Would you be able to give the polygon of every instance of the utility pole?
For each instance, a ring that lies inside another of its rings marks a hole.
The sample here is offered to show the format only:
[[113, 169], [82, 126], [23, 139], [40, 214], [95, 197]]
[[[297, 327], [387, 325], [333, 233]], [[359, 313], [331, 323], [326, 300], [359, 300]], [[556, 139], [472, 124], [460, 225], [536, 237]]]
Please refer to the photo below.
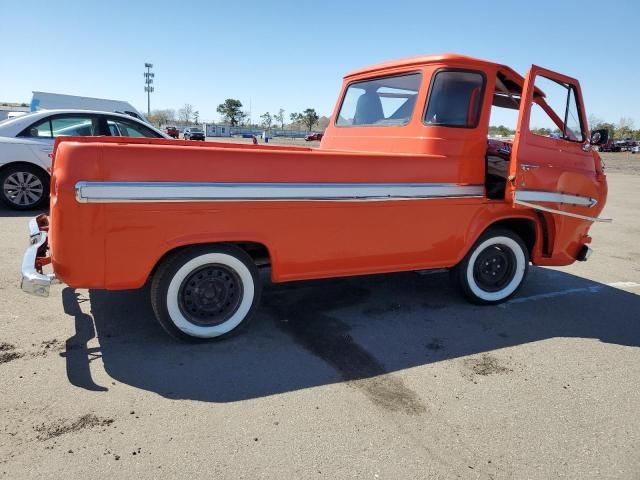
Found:
[[144, 72], [145, 82], [145, 92], [147, 92], [148, 102], [148, 111], [147, 113], [150, 117], [150, 95], [154, 90], [153, 83], [154, 73], [150, 72], [154, 65], [150, 63], [145, 63], [146, 72]]

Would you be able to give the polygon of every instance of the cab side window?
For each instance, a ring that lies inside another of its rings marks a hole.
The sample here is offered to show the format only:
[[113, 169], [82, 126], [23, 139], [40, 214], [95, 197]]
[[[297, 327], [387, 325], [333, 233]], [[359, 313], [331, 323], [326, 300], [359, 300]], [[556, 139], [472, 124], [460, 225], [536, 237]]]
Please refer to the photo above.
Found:
[[430, 90], [424, 119], [424, 123], [428, 125], [467, 128], [475, 128], [479, 120], [485, 86], [485, 78], [482, 72], [457, 70], [441, 70], [435, 73]]
[[583, 134], [582, 121], [580, 117], [575, 87], [572, 85], [559, 82], [538, 74], [534, 81], [535, 88], [529, 123], [529, 129], [531, 133], [542, 136], [562, 139], [577, 142], [584, 141]]
[[341, 127], [362, 126], [399, 126], [406, 125], [411, 119], [421, 81], [421, 73], [412, 73], [400, 75], [384, 77], [352, 83], [348, 87], [336, 120], [336, 125]]

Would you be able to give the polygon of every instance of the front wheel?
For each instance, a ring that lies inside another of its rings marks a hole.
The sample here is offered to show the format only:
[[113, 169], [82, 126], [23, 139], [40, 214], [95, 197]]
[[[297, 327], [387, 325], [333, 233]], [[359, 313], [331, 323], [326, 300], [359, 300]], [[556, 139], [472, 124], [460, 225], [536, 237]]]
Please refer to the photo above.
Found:
[[174, 337], [185, 340], [199, 341], [223, 338], [237, 332], [248, 323], [259, 302], [261, 286], [256, 265], [246, 252], [239, 248], [231, 245], [201, 245], [187, 248], [169, 256], [158, 267], [151, 283], [151, 300], [156, 317], [163, 328]]
[[471, 303], [486, 305], [498, 304], [505, 301], [515, 294], [522, 284], [528, 271], [529, 263], [529, 253], [527, 247], [519, 236], [510, 230], [498, 228], [491, 228], [481, 236], [468, 253], [460, 264], [455, 267], [453, 274], [457, 280], [464, 295]]

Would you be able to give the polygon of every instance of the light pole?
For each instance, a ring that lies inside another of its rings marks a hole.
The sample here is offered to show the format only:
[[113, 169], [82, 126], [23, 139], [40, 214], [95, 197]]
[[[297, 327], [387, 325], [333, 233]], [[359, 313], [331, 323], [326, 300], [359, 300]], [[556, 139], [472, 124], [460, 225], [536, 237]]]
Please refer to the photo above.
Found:
[[147, 113], [150, 117], [150, 93], [154, 91], [153, 83], [154, 73], [151, 72], [151, 68], [153, 68], [153, 64], [149, 63], [145, 63], [145, 67], [148, 71], [144, 72], [145, 82], [145, 92], [147, 92], [148, 102], [148, 111]]

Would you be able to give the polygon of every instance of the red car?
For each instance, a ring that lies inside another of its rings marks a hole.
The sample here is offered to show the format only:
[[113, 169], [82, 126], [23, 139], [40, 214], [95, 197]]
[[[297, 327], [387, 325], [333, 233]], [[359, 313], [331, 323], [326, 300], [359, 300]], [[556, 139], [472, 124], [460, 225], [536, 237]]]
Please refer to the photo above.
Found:
[[168, 126], [164, 128], [166, 134], [173, 138], [177, 139], [179, 136], [179, 132], [176, 126]]
[[323, 133], [313, 133], [305, 136], [305, 141], [319, 141], [322, 139], [323, 135]]

